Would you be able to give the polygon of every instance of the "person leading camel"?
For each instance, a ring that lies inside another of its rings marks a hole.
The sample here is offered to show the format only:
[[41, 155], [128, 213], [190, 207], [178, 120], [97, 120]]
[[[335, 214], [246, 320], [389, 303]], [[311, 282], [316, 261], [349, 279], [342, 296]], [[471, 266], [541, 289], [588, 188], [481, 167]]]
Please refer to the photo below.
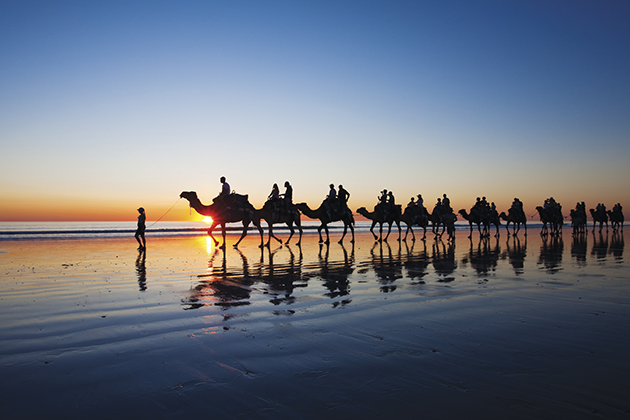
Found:
[[135, 233], [135, 238], [139, 244], [138, 250], [142, 250], [146, 249], [146, 241], [145, 236], [146, 224], [145, 226], [146, 219], [145, 208], [141, 207], [137, 209], [139, 213], [137, 224], [137, 229]]

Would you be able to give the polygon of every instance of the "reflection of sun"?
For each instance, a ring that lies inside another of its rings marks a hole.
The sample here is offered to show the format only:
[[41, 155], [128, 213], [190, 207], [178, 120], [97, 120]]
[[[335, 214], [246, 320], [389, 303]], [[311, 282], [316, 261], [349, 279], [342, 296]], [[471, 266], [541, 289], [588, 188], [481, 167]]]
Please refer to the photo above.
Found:
[[210, 216], [206, 216], [201, 220], [207, 224], [212, 224], [213, 220]]

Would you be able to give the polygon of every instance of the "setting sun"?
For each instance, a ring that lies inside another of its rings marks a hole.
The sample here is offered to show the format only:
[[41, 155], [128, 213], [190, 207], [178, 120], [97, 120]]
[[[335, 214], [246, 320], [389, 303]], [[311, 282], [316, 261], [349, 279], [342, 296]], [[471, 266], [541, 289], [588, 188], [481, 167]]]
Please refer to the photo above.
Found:
[[211, 217], [207, 216], [205, 216], [202, 220], [203, 222], [208, 224], [212, 224], [213, 220]]

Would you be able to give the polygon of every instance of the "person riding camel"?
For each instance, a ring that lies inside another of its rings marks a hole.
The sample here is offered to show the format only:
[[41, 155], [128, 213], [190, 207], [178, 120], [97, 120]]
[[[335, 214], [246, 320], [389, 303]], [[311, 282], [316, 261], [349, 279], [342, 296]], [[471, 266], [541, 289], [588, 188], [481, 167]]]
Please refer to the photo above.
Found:
[[269, 208], [271, 211], [271, 217], [273, 221], [275, 214], [279, 209], [280, 197], [278, 184], [274, 183], [271, 192], [267, 198], [267, 201], [264, 206]]
[[221, 184], [222, 182], [222, 187], [221, 191], [218, 196], [213, 199], [213, 201], [217, 207], [220, 213], [221, 212], [229, 209], [227, 198], [231, 195], [231, 190], [230, 185], [226, 181], [226, 179], [223, 175], [220, 179]]
[[442, 204], [445, 213], [452, 213], [452, 209], [450, 205], [450, 200], [444, 192], [443, 197]]
[[393, 214], [395, 214], [395, 206], [396, 208], [395, 198], [392, 191], [389, 191], [388, 194], [387, 204], [388, 206], [388, 213]]
[[421, 194], [419, 194], [418, 193], [416, 202], [417, 210], [417, 215], [422, 215], [426, 212], [426, 208], [424, 206], [424, 200]]
[[324, 204], [328, 218], [332, 219], [333, 214], [337, 211], [338, 202], [337, 197], [337, 193], [335, 189], [334, 184], [329, 185], [330, 190], [325, 200], [324, 199]]
[[289, 182], [285, 181], [284, 185], [285, 189], [285, 193], [280, 197], [283, 199], [285, 208], [287, 212], [287, 214], [290, 210], [290, 209], [293, 204], [292, 200], [293, 194], [293, 189]]
[[342, 185], [339, 185], [338, 198], [339, 204], [338, 208], [342, 211], [346, 210], [348, 208], [347, 203], [350, 196], [350, 194], [348, 191], [344, 189]]
[[388, 207], [388, 191], [385, 189], [381, 191], [381, 196], [377, 197], [378, 201], [377, 205], [375, 207], [375, 211], [379, 211], [383, 216], [385, 218], [387, 217]]

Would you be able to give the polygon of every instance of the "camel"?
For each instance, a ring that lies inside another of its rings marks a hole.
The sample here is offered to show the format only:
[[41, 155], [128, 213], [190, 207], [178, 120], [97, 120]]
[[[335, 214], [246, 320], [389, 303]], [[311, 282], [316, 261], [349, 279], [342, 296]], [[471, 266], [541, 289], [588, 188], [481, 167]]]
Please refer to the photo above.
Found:
[[[265, 204], [262, 209], [255, 211], [254, 217], [259, 220], [262, 219], [267, 223], [269, 231], [269, 237], [266, 246], [270, 246], [271, 237], [282, 244], [282, 241], [273, 234], [273, 224], [281, 223], [285, 223], [291, 231], [289, 237], [284, 244], [288, 244], [294, 234], [294, 223], [297, 227], [299, 232], [299, 239], [296, 245], [300, 246], [303, 232], [301, 226], [300, 212], [294, 204], [290, 207], [288, 212], [284, 209], [278, 209], [273, 212], [271, 206], [266, 203]], [[280, 205], [284, 206], [284, 203]]]
[[507, 222], [506, 226], [506, 230], [509, 237], [510, 233], [509, 228], [511, 222], [513, 226], [513, 234], [516, 235], [520, 230], [521, 224], [523, 224], [525, 232], [525, 236], [527, 236], [527, 220], [524, 214], [522, 215], [517, 214], [512, 208], [508, 210], [507, 216], [503, 211], [499, 216], [499, 218], [504, 220]]
[[220, 211], [216, 204], [206, 205], [202, 204], [195, 191], [185, 191], [180, 194], [180, 198], [184, 198], [189, 201], [191, 207], [196, 210], [199, 214], [212, 217], [213, 222], [208, 231], [208, 234], [213, 240], [216, 247], [220, 242], [211, 234], [217, 225], [221, 225], [223, 242], [220, 248], [224, 249], [226, 242], [226, 223], [239, 222], [243, 222], [243, 230], [240, 238], [233, 246], [236, 248], [247, 234], [247, 230], [250, 223], [253, 223], [257, 228], [260, 234], [261, 240], [260, 247], [263, 247], [263, 232], [260, 224], [260, 220], [254, 217], [255, 208], [248, 202], [246, 195], [231, 194], [225, 200], [234, 206], [233, 208], [228, 207], [225, 211]]
[[428, 215], [425, 208], [423, 207], [420, 215], [417, 215], [415, 211], [410, 208], [406, 208], [404, 212], [401, 216], [401, 222], [403, 222], [407, 225], [407, 229], [403, 241], [406, 241], [407, 236], [410, 231], [412, 234], [412, 241], [415, 241], [415, 235], [412, 228], [413, 225], [417, 225], [422, 228], [424, 232], [422, 240], [426, 240], [426, 232], [429, 222]]
[[615, 207], [612, 212], [609, 210], [605, 213], [607, 213], [610, 220], [613, 231], [617, 231], [619, 228], [623, 231], [624, 216], [622, 212], [621, 208]]
[[601, 233], [603, 226], [604, 222], [606, 226], [606, 230], [608, 231], [608, 215], [605, 211], [601, 210], [589, 209], [591, 210], [589, 210], [593, 219], [593, 232], [598, 222], [599, 224], [599, 230]]
[[561, 233], [561, 229], [563, 224], [563, 217], [561, 211], [561, 206], [558, 205], [557, 210], [547, 209], [541, 206], [537, 206], [536, 209], [538, 211], [540, 219], [543, 224], [541, 235], [549, 234], [548, 224], [552, 234], [556, 234]]
[[[401, 217], [401, 205], [396, 205], [393, 212], [390, 212], [386, 219], [381, 211], [375, 209], [375, 212], [370, 212], [364, 207], [357, 209], [357, 213], [372, 221], [370, 231], [373, 235], [375, 240], [386, 242], [391, 231], [392, 224], [396, 223], [399, 234], [398, 241], [401, 241], [401, 229], [400, 225]], [[382, 235], [383, 233], [383, 224], [387, 223], [389, 227], [386, 237], [383, 239]], [[377, 236], [374, 232], [374, 228], [377, 223], [380, 225], [380, 236]]]
[[[480, 215], [478, 211], [471, 210], [469, 215], [465, 209], [460, 209], [458, 212], [463, 218], [469, 222], [470, 229], [470, 233], [468, 237], [471, 238], [473, 230], [473, 224], [477, 225], [480, 237], [488, 236], [489, 234], [488, 232], [489, 218], [484, 216]], [[481, 226], [483, 223], [483, 231], [482, 233]]]
[[296, 206], [300, 212], [310, 219], [319, 219], [322, 224], [318, 227], [319, 239], [320, 243], [324, 242], [322, 237], [321, 230], [324, 229], [326, 233], [326, 239], [325, 243], [329, 245], [329, 235], [328, 224], [337, 221], [342, 221], [344, 224], [344, 230], [342, 238], [337, 242], [341, 244], [346, 235], [348, 228], [350, 228], [352, 236], [351, 243], [354, 243], [354, 218], [351, 211], [347, 208], [343, 211], [339, 212], [335, 212], [329, 216], [323, 203], [317, 209], [313, 210], [309, 207], [307, 203], [298, 203]]
[[[434, 208], [433, 213], [428, 213], [428, 210], [426, 215], [428, 222], [431, 222], [432, 226], [432, 231], [435, 235], [439, 239], [448, 228], [452, 228], [454, 233], [454, 223], [457, 219], [457, 216], [451, 212], [447, 213], [443, 213], [438, 210]], [[439, 228], [440, 226], [444, 227], [441, 233], [439, 233]], [[449, 232], [449, 238], [451, 235]]]
[[573, 230], [573, 234], [585, 233], [587, 224], [587, 221], [582, 211], [576, 210], [571, 210], [570, 213], [571, 223]]

